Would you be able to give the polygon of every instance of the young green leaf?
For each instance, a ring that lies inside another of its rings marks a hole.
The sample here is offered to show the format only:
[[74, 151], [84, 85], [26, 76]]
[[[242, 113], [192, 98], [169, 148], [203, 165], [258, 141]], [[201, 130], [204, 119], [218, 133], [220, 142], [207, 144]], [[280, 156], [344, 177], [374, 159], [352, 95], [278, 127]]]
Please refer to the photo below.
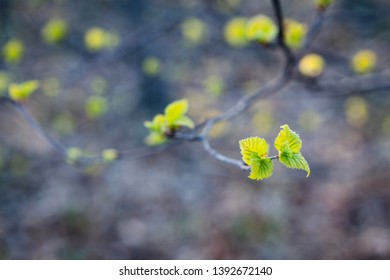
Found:
[[255, 180], [262, 180], [271, 176], [273, 171], [273, 164], [271, 159], [267, 158], [268, 154], [269, 146], [265, 139], [258, 137], [252, 137], [240, 141], [239, 143], [241, 152], [242, 158], [245, 163], [251, 167], [251, 172], [248, 178]]
[[164, 143], [170, 138], [166, 135], [173, 135], [176, 130], [182, 127], [194, 128], [195, 124], [190, 118], [185, 115], [188, 110], [188, 102], [186, 99], [182, 99], [173, 102], [165, 108], [165, 115], [159, 114], [154, 117], [153, 121], [148, 121], [144, 123], [144, 126], [149, 129], [150, 133], [147, 137], [145, 141], [148, 145], [159, 145]]
[[240, 148], [243, 161], [248, 165], [251, 165], [251, 162], [253, 155], [257, 155], [260, 158], [266, 158], [268, 154], [269, 146], [265, 139], [258, 137], [251, 137], [246, 139], [239, 141]]
[[248, 40], [257, 40], [261, 43], [266, 44], [272, 42], [276, 37], [278, 33], [278, 28], [277, 26], [272, 19], [264, 15], [257, 15], [249, 20], [246, 27], [246, 36]]
[[270, 158], [266, 158], [262, 159], [261, 158], [253, 157], [251, 160], [251, 165], [250, 163], [251, 168], [251, 172], [250, 173], [249, 178], [253, 180], [262, 180], [268, 178], [272, 176], [273, 170], [273, 163], [271, 159]]
[[188, 117], [187, 116], [183, 116], [181, 117], [174, 122], [175, 127], [176, 126], [187, 127], [193, 129], [195, 126], [194, 122]]
[[298, 134], [290, 129], [288, 125], [281, 126], [282, 129], [276, 139], [274, 144], [276, 149], [279, 151], [279, 161], [287, 167], [290, 168], [303, 170], [307, 172], [307, 178], [310, 174], [310, 170], [309, 166], [307, 162], [300, 152], [302, 146], [302, 142], [300, 139]]
[[295, 132], [291, 130], [287, 124], [281, 126], [282, 129], [276, 139], [274, 144], [276, 149], [279, 151], [282, 151], [282, 148], [286, 141], [287, 142], [289, 147], [293, 153], [297, 153], [300, 152], [302, 146], [302, 142], [299, 137], [299, 135]]
[[163, 144], [167, 142], [167, 138], [163, 134], [154, 132], [151, 132], [145, 139], [145, 143], [150, 146], [157, 146]]
[[164, 115], [160, 114], [157, 114], [153, 119], [153, 121], [148, 121], [144, 122], [144, 126], [150, 130], [151, 132], [160, 133], [164, 133], [164, 132], [166, 128], [166, 119]]
[[166, 120], [169, 125], [175, 124], [174, 123], [174, 122], [186, 114], [188, 110], [188, 102], [186, 99], [182, 99], [173, 102], [166, 107], [165, 112]]

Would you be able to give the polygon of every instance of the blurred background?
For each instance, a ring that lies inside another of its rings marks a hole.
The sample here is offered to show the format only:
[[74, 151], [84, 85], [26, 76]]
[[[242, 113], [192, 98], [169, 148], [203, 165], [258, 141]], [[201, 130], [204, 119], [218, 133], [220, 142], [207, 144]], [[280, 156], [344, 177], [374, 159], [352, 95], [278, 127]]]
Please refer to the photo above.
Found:
[[[277, 163], [272, 178], [259, 182], [248, 180], [248, 173], [214, 160], [196, 143], [183, 143], [161, 153], [139, 158], [131, 156], [107, 166], [77, 167], [68, 164], [41, 139], [12, 108], [0, 105], [0, 259], [390, 259], [390, 98], [388, 89], [362, 95], [352, 92], [342, 96], [328, 97], [309, 92], [296, 82], [280, 93], [259, 101], [249, 111], [230, 122], [218, 124], [212, 132], [212, 145], [224, 154], [240, 159], [238, 141], [249, 136], [262, 136], [272, 143], [282, 125], [286, 123], [300, 134], [303, 144], [302, 152], [311, 166], [311, 176], [306, 179], [304, 171], [290, 170]], [[0, 94], [7, 95], [8, 83], [36, 79], [42, 82], [40, 89], [25, 105], [48, 132], [67, 146], [98, 154], [104, 148], [135, 149], [145, 146], [144, 139], [148, 132], [143, 126], [143, 122], [162, 112], [168, 103], [178, 98], [188, 98], [190, 106], [189, 114], [197, 123], [230, 108], [237, 100], [273, 78], [283, 65], [283, 57], [279, 52], [242, 41], [240, 35], [225, 29], [226, 23], [238, 17], [251, 17], [260, 13], [272, 16], [271, 1], [243, 0], [93, 0], [0, 0]], [[390, 45], [390, 6], [387, 0], [338, 0], [329, 12], [323, 29], [313, 48], [324, 57], [328, 64], [322, 79], [335, 80], [354, 74], [350, 66], [351, 57], [360, 49], [371, 49], [380, 57], [375, 71], [381, 72], [390, 65], [389, 49]], [[286, 17], [309, 24], [315, 20], [315, 7], [311, 0], [282, 0]]]

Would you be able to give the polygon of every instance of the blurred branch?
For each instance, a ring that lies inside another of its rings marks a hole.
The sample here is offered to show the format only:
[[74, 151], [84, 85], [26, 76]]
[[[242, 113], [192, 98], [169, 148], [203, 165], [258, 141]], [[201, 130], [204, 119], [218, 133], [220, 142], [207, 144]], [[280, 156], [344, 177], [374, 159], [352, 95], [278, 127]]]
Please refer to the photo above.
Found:
[[322, 81], [320, 80], [313, 84], [305, 84], [306, 88], [312, 93], [317, 92], [321, 93], [321, 96], [327, 97], [336, 96], [340, 96], [352, 94], [364, 93], [388, 89], [390, 89], [390, 69], [382, 72], [368, 75], [360, 76], [348, 77], [337, 80]]
[[277, 41], [278, 45], [282, 50], [286, 58], [286, 63], [289, 64], [294, 64], [295, 60], [296, 60], [294, 55], [291, 50], [286, 44], [284, 38], [285, 38], [284, 29], [284, 18], [282, 8], [280, 2], [280, 0], [272, 0], [272, 2], [274, 10], [277, 20], [277, 22], [279, 30], [277, 38], [278, 42]]
[[316, 13], [316, 17], [309, 30], [301, 53], [298, 57], [301, 57], [311, 49], [313, 43], [317, 37], [324, 23], [325, 19], [325, 10], [321, 9], [318, 9]]
[[2, 103], [11, 107], [12, 108], [26, 121], [36, 134], [49, 144], [50, 144], [55, 151], [63, 155], [67, 154], [66, 153], [66, 148], [59, 142], [50, 135], [41, 127], [37, 121], [29, 112], [25, 106], [21, 103], [16, 102], [11, 99], [7, 97], [1, 97], [0, 100], [0, 104]]
[[[217, 160], [237, 167], [243, 170], [248, 170], [250, 167], [241, 160], [235, 159], [222, 154], [213, 148], [210, 143], [208, 137], [214, 125], [220, 122], [230, 120], [245, 112], [260, 99], [279, 92], [286, 88], [293, 81], [297, 81], [304, 85], [308, 91], [325, 93], [324, 96], [339, 96], [352, 93], [359, 93], [385, 89], [390, 89], [390, 71], [386, 71], [370, 75], [346, 78], [338, 80], [323, 81], [319, 80], [301, 80], [295, 79], [297, 61], [312, 49], [312, 45], [321, 29], [323, 25], [325, 17], [325, 10], [318, 9], [315, 20], [310, 28], [303, 49], [297, 54], [293, 53], [286, 43], [284, 38], [284, 19], [283, 12], [280, 0], [271, 0], [273, 6], [279, 29], [276, 42], [272, 43], [272, 47], [281, 50], [286, 61], [285, 65], [280, 70], [278, 75], [270, 82], [264, 86], [259, 88], [252, 93], [241, 98], [231, 108], [217, 116], [197, 125], [193, 130], [176, 131], [168, 137], [174, 141], [167, 145], [158, 147], [150, 147], [133, 150], [126, 150], [118, 151], [118, 158], [125, 158], [136, 159], [151, 156], [165, 151], [177, 144], [181, 142], [197, 142], [201, 143], [204, 150], [212, 157]], [[14, 109], [22, 116], [35, 132], [39, 136], [52, 146], [54, 150], [63, 156], [67, 157], [68, 149], [44, 130], [23, 104], [14, 101], [7, 97], [0, 97], [0, 103], [6, 104]], [[137, 50], [136, 48], [129, 51], [125, 48], [120, 48], [117, 52], [109, 54], [103, 55], [96, 60], [99, 61], [112, 61], [128, 55]], [[83, 156], [80, 162], [82, 164], [87, 164], [100, 163], [104, 162], [101, 154], [96, 156]], [[157, 36], [161, 36], [165, 31], [164, 27], [162, 32], [157, 32]], [[269, 159], [278, 159], [278, 156], [274, 156]], [[175, 20], [173, 24], [178, 24]]]

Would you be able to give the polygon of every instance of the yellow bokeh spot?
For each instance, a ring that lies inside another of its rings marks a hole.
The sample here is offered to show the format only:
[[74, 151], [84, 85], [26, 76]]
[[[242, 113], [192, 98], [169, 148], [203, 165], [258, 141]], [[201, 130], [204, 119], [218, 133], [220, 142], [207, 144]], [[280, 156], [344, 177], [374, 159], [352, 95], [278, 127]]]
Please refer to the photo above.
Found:
[[106, 113], [108, 109], [108, 105], [107, 100], [103, 97], [94, 95], [94, 96], [89, 97], [86, 103], [85, 108], [86, 114], [89, 118], [94, 119], [98, 118], [102, 116]]
[[256, 40], [260, 42], [261, 43], [269, 43], [273, 41], [276, 37], [278, 33], [278, 28], [272, 19], [266, 16], [262, 15], [259, 15], [254, 17], [249, 20], [246, 26], [246, 36], [248, 40]]
[[120, 38], [118, 33], [112, 32], [107, 31], [101, 28], [95, 27], [94, 27], [86, 31], [84, 37], [84, 41], [85, 45], [90, 51], [94, 52], [98, 52], [107, 49], [116, 47], [120, 42]]
[[104, 162], [109, 163], [115, 161], [118, 157], [119, 155], [117, 150], [115, 149], [106, 149], [102, 151], [101, 156]]
[[305, 76], [312, 77], [316, 77], [320, 76], [323, 72], [325, 68], [326, 64], [324, 60], [320, 55], [314, 54], [309, 54], [305, 56], [304, 56], [299, 63], [299, 72]]
[[68, 25], [66, 21], [62, 19], [56, 18], [49, 20], [44, 26], [41, 31], [41, 35], [45, 42], [49, 44], [52, 44], [57, 43], [63, 40], [66, 36], [68, 32]]
[[321, 124], [322, 124], [322, 118], [320, 114], [319, 115], [316, 111], [309, 109], [307, 110], [306, 110], [300, 114], [298, 121], [302, 129], [306, 130], [307, 131], [313, 132], [319, 129]]
[[308, 31], [308, 29], [306, 25], [293, 20], [289, 19], [285, 21], [285, 39], [286, 43], [290, 48], [295, 49], [301, 48], [305, 40], [306, 35]]
[[20, 40], [16, 39], [11, 39], [3, 46], [2, 51], [3, 57], [6, 63], [11, 64], [15, 64], [19, 63], [22, 59], [24, 54], [24, 46], [23, 44]]
[[369, 111], [368, 104], [364, 98], [356, 96], [348, 98], [345, 104], [345, 109], [346, 119], [349, 125], [353, 126], [354, 127], [363, 127], [366, 123], [368, 119], [369, 115]]
[[242, 17], [236, 17], [238, 18], [234, 18], [227, 22], [224, 29], [224, 35], [226, 42], [230, 45], [234, 47], [242, 47], [248, 44], [245, 33], [247, 21], [247, 19]]
[[352, 60], [352, 67], [354, 71], [358, 74], [365, 74], [371, 72], [375, 67], [378, 59], [376, 53], [370, 50], [363, 50], [358, 52], [357, 52], [354, 56]]
[[205, 38], [207, 30], [206, 24], [202, 21], [196, 18], [191, 17], [187, 19], [182, 23], [181, 27], [182, 33], [186, 41], [191, 44], [195, 45], [199, 44], [203, 42]]
[[162, 66], [161, 62], [158, 58], [154, 57], [148, 57], [146, 58], [145, 58], [142, 64], [142, 69], [145, 74], [151, 76], [155, 76], [159, 74], [161, 70]]

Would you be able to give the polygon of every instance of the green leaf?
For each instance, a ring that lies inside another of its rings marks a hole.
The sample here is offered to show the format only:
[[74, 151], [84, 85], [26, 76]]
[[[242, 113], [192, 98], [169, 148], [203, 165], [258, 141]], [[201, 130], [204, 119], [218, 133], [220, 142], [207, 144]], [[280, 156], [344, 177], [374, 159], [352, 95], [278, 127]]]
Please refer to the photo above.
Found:
[[291, 150], [287, 149], [286, 150], [281, 152], [279, 156], [279, 161], [287, 167], [290, 168], [303, 170], [307, 172], [307, 177], [311, 176], [310, 175], [310, 168], [307, 162], [301, 153], [292, 153]]
[[9, 87], [9, 95], [13, 100], [18, 101], [24, 101], [28, 99], [34, 91], [36, 91], [39, 87], [40, 86], [38, 81], [34, 80], [30, 80], [20, 84], [11, 84]]
[[172, 125], [176, 121], [186, 114], [188, 110], [188, 102], [186, 99], [182, 99], [174, 102], [173, 102], [166, 107], [165, 112], [166, 120], [168, 124], [168, 125]]
[[262, 15], [258, 15], [250, 19], [247, 24], [246, 29], [246, 36], [248, 40], [257, 40], [261, 43], [269, 43], [275, 39], [278, 33], [278, 28], [277, 26], [272, 19], [266, 16]]
[[163, 144], [168, 141], [164, 134], [152, 132], [146, 137], [145, 142], [146, 144], [150, 146], [155, 146]]
[[295, 153], [299, 153], [301, 149], [302, 145], [302, 141], [300, 140], [299, 135], [295, 132], [291, 130], [287, 124], [281, 126], [282, 129], [276, 139], [274, 145], [276, 149], [281, 153], [283, 145], [286, 145], [286, 141], [291, 152]]
[[273, 170], [273, 163], [271, 159], [269, 158], [260, 159], [259, 157], [253, 156], [250, 162], [251, 170], [249, 177], [250, 179], [255, 180], [262, 180], [268, 178], [272, 176]]
[[250, 137], [239, 141], [240, 148], [243, 161], [248, 165], [251, 165], [251, 161], [253, 157], [253, 155], [257, 155], [260, 159], [265, 158], [268, 156], [269, 145], [268, 144], [265, 139], [258, 137]]
[[181, 117], [174, 122], [173, 125], [177, 126], [186, 127], [193, 129], [195, 126], [194, 122], [188, 117], [187, 116], [183, 116]]
[[152, 121], [148, 121], [144, 122], [144, 126], [150, 130], [152, 132], [160, 133], [164, 133], [166, 128], [166, 119], [164, 115], [160, 114], [157, 114]]
[[275, 147], [279, 152], [279, 161], [284, 165], [289, 168], [298, 169], [303, 170], [307, 172], [307, 178], [310, 174], [310, 170], [309, 166], [307, 162], [300, 152], [302, 146], [302, 142], [299, 138], [298, 134], [290, 129], [288, 125], [281, 126], [282, 129], [279, 134], [275, 140]]

